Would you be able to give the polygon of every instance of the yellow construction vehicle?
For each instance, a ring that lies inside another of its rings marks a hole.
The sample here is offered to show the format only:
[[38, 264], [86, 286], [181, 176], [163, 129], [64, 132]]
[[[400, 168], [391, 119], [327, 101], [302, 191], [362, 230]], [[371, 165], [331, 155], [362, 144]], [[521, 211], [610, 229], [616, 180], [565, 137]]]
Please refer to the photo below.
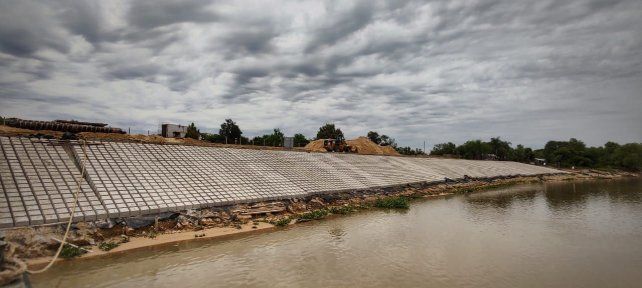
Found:
[[324, 139], [324, 148], [329, 152], [351, 152], [351, 147], [347, 144], [345, 140], [341, 138], [337, 138], [335, 139]]

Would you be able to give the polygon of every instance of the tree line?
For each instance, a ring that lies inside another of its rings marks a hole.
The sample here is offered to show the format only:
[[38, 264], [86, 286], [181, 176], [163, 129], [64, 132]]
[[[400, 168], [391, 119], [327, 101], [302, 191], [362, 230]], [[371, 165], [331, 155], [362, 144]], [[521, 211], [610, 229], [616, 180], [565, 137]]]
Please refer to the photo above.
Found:
[[629, 143], [621, 145], [614, 142], [608, 142], [602, 146], [596, 147], [587, 147], [585, 143], [573, 137], [567, 141], [548, 141], [543, 149], [534, 149], [518, 145], [513, 148], [510, 142], [504, 141], [499, 137], [495, 137], [486, 142], [481, 140], [470, 140], [461, 145], [456, 145], [451, 142], [436, 144], [429, 155], [441, 155], [459, 158], [481, 160], [481, 159], [506, 160], [531, 163], [538, 159], [543, 159], [551, 165], [559, 167], [615, 168], [631, 171], [642, 171], [642, 143]]
[[[231, 119], [226, 119], [220, 126], [218, 133], [201, 133], [196, 127], [194, 123], [191, 123], [187, 128], [185, 137], [188, 138], [199, 139], [213, 143], [230, 144], [239, 144], [261, 146], [273, 146], [277, 147], [283, 145], [284, 133], [278, 128], [273, 129], [272, 133], [250, 138], [243, 136], [243, 132], [237, 123]], [[306, 145], [310, 142], [302, 133], [296, 133], [293, 138], [295, 147], [302, 147]]]
[[[244, 137], [241, 129], [238, 124], [231, 119], [226, 119], [220, 126], [218, 134], [212, 133], [201, 133], [193, 122], [187, 128], [186, 138], [200, 139], [214, 143], [241, 144], [261, 146], [283, 146], [284, 134], [279, 128], [273, 129], [272, 133], [250, 138]], [[302, 147], [306, 145], [311, 141], [317, 139], [336, 139], [344, 142], [345, 137], [341, 129], [337, 127], [334, 123], [326, 123], [318, 129], [315, 139], [309, 139], [301, 133], [296, 133], [293, 138], [293, 142], [294, 147]], [[422, 155], [425, 153], [420, 149], [415, 149], [408, 147], [399, 147], [396, 142], [395, 139], [384, 134], [380, 134], [375, 131], [369, 131], [366, 136], [373, 142], [382, 146], [391, 146], [397, 150], [400, 154], [407, 155]]]
[[[475, 140], [468, 141], [461, 145], [457, 145], [451, 142], [442, 143], [435, 145], [429, 155], [445, 156], [463, 159], [513, 161], [528, 163], [533, 163], [537, 159], [542, 159], [550, 165], [561, 167], [614, 168], [632, 171], [642, 171], [642, 143], [629, 143], [621, 145], [614, 142], [608, 142], [602, 146], [596, 147], [587, 147], [583, 141], [572, 138], [567, 141], [548, 141], [543, 149], [534, 149], [520, 145], [512, 146], [510, 142], [504, 140], [499, 137], [493, 137], [489, 141]], [[241, 128], [231, 119], [226, 119], [221, 125], [218, 134], [208, 133], [201, 133], [193, 123], [188, 126], [186, 137], [217, 143], [240, 144], [263, 146], [283, 146], [284, 133], [276, 127], [271, 133], [251, 138], [244, 137]], [[399, 146], [393, 137], [373, 131], [368, 131], [367, 138], [380, 146], [390, 146], [403, 155], [426, 155], [421, 149]], [[320, 127], [314, 139], [333, 139], [346, 140], [342, 130], [332, 123], [326, 123]], [[308, 144], [312, 140], [300, 133], [296, 133], [294, 137], [294, 147], [302, 147]]]

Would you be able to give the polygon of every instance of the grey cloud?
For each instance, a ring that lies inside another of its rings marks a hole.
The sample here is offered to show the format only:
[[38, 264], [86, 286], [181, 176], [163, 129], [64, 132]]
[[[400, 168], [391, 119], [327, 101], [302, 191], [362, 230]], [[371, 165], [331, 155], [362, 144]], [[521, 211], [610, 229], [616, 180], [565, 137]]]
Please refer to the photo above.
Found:
[[208, 10], [208, 6], [212, 4], [210, 1], [194, 0], [184, 1], [161, 1], [153, 0], [149, 1], [133, 1], [127, 17], [129, 23], [137, 27], [148, 29], [184, 22], [197, 23], [211, 22], [217, 19], [216, 13], [212, 11]]
[[328, 22], [323, 23], [321, 26], [314, 31], [314, 37], [308, 44], [306, 50], [308, 52], [312, 52], [325, 46], [333, 45], [338, 41], [347, 37], [351, 34], [361, 29], [370, 23], [372, 19], [374, 11], [373, 3], [369, 1], [360, 1], [355, 3], [353, 7], [347, 11], [337, 11], [337, 13], [332, 13], [336, 11], [329, 11]]
[[68, 51], [70, 45], [60, 36], [61, 32], [51, 28], [55, 27], [55, 22], [46, 15], [38, 5], [30, 1], [18, 1], [14, 2], [6, 1], [0, 1], [0, 51], [9, 54], [22, 57], [31, 55], [41, 48], [50, 48], [64, 53]]
[[103, 16], [101, 12], [101, 8], [99, 2], [85, 1], [74, 1], [69, 3], [62, 8], [61, 19], [65, 26], [71, 32], [78, 35], [82, 35], [88, 42], [95, 43], [103, 40], [102, 38], [106, 36], [103, 26]]
[[246, 54], [258, 54], [270, 52], [273, 48], [271, 44], [272, 39], [276, 36], [275, 32], [268, 29], [247, 28], [231, 32], [225, 37], [221, 39], [228, 48], [229, 46], [229, 53], [233, 55], [239, 53]]
[[[429, 143], [506, 135], [511, 142], [537, 146], [552, 138], [584, 137], [592, 146], [608, 140], [642, 141], [641, 129], [642, 113], [631, 107], [641, 107], [642, 73], [641, 2], [633, 0], [609, 1], [501, 1], [497, 0], [453, 1], [395, 1], [327, 2], [320, 3], [286, 2], [273, 4], [280, 9], [256, 9], [246, 3], [139, 1], [126, 2], [123, 16], [96, 2], [65, 3], [56, 6], [41, 2], [1, 2], [0, 13], [0, 92], [0, 113], [27, 113], [23, 116], [60, 115], [46, 110], [65, 108], [68, 114], [118, 116], [117, 124], [144, 131], [163, 121], [194, 122], [203, 127], [217, 127], [226, 116], [238, 121], [249, 136], [281, 126], [288, 133], [302, 132], [312, 137], [322, 122], [337, 122], [351, 138], [375, 129], [394, 137], [403, 145], [413, 145], [429, 137]], [[56, 94], [44, 93], [48, 87], [56, 87]], [[93, 102], [104, 111], [86, 107]], [[37, 106], [50, 101], [51, 107]], [[28, 109], [30, 102], [40, 108]], [[59, 54], [40, 53], [51, 50]]]

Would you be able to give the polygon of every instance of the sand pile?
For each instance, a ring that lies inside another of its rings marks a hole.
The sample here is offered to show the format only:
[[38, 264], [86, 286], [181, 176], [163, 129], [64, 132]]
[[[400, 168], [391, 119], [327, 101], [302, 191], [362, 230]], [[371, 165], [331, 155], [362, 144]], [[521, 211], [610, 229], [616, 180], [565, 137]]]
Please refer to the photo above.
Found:
[[324, 140], [322, 139], [318, 139], [320, 140], [315, 140], [308, 143], [304, 148], [306, 151], [315, 152], [327, 152], [325, 148], [324, 147]]
[[393, 147], [389, 146], [381, 146], [373, 142], [366, 137], [363, 136], [356, 139], [350, 140], [345, 141], [352, 147], [353, 151], [359, 154], [380, 155], [385, 155], [398, 156], [400, 155]]
[[[360, 154], [379, 155], [387, 155], [398, 156], [400, 155], [393, 147], [389, 146], [381, 146], [371, 141], [367, 137], [363, 137], [363, 136], [356, 139], [346, 141], [349, 146], [351, 146], [352, 152]], [[306, 145], [304, 149], [311, 152], [327, 152], [323, 145], [323, 139], [312, 141]]]

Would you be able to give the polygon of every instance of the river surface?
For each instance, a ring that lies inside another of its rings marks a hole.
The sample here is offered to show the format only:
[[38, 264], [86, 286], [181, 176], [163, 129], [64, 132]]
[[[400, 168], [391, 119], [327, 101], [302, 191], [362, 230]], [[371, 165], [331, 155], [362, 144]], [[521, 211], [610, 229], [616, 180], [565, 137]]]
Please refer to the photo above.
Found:
[[219, 240], [203, 240], [150, 248], [104, 258], [58, 263], [45, 274], [32, 277], [33, 287], [444, 287], [642, 287], [642, 178], [627, 180], [528, 184], [468, 195], [413, 202], [410, 209], [404, 212], [376, 210], [295, 225], [288, 228]]

